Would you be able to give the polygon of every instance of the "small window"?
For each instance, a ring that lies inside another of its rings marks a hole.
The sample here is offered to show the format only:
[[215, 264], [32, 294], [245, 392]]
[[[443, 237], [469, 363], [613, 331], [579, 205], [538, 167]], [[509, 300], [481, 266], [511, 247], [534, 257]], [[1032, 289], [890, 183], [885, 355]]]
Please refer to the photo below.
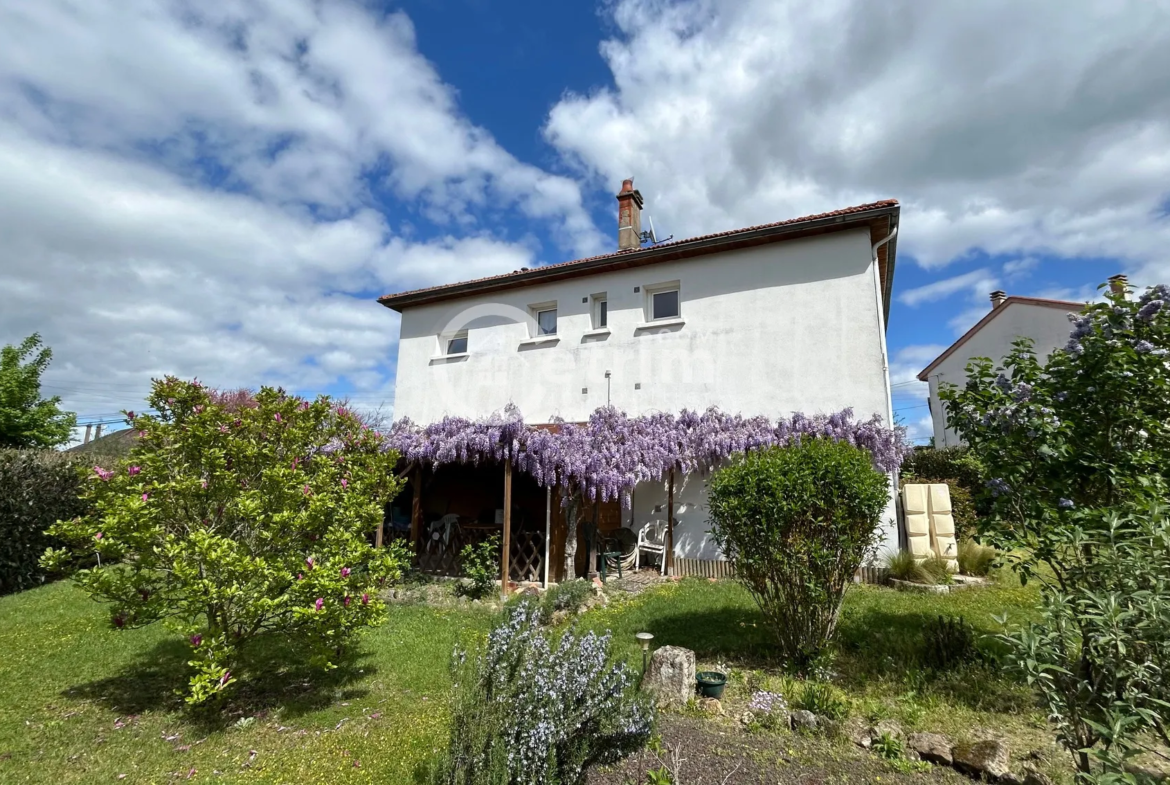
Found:
[[651, 319], [656, 320], [675, 318], [679, 317], [679, 291], [676, 289], [672, 290], [653, 292], [651, 305], [652, 313]]
[[538, 336], [552, 335], [556, 335], [557, 331], [557, 310], [555, 309], [541, 310], [537, 311], [537, 320]]
[[460, 333], [447, 340], [446, 349], [446, 355], [452, 355], [467, 353], [468, 348], [468, 337], [466, 333]]
[[592, 295], [592, 327], [595, 331], [607, 328], [608, 324], [608, 310], [607, 297], [606, 292]]

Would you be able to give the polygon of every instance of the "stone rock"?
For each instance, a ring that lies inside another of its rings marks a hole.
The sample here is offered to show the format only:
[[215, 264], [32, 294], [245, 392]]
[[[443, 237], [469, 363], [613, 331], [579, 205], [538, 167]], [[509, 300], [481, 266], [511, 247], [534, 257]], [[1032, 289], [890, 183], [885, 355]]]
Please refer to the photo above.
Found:
[[1040, 771], [1036, 767], [1029, 765], [1025, 765], [1024, 772], [1023, 785], [1054, 785], [1051, 779], [1047, 775]]
[[954, 767], [959, 771], [974, 777], [985, 776], [993, 781], [1009, 772], [1010, 748], [1005, 741], [997, 739], [986, 739], [956, 746], [951, 751]]
[[723, 715], [724, 713], [721, 703], [718, 699], [710, 697], [704, 697], [699, 700], [698, 704], [698, 708], [702, 711], [708, 714], [719, 716]]
[[931, 733], [912, 733], [907, 738], [907, 748], [917, 753], [922, 760], [941, 765], [952, 765], [952, 745], [950, 739], [941, 734]]
[[751, 725], [756, 719], [755, 715], [750, 711], [746, 711], [739, 716], [739, 720], [740, 724], [746, 727]]
[[841, 732], [851, 742], [857, 746], [867, 750], [871, 747], [873, 738], [871, 734], [871, 729], [868, 724], [858, 718], [851, 718], [842, 725]]
[[871, 730], [871, 738], [875, 740], [883, 735], [887, 735], [891, 738], [900, 740], [905, 736], [901, 725], [896, 720], [890, 719], [885, 719], [878, 722]]
[[1024, 780], [1014, 773], [1008, 772], [999, 777], [997, 781], [1001, 785], [1023, 785]]
[[696, 669], [694, 652], [685, 648], [673, 646], [665, 646], [655, 650], [652, 654], [643, 679], [642, 689], [655, 696], [659, 707], [683, 708], [694, 695], [696, 687]]
[[791, 725], [794, 730], [816, 730], [818, 726], [818, 717], [813, 713], [806, 710], [798, 710], [791, 713]]

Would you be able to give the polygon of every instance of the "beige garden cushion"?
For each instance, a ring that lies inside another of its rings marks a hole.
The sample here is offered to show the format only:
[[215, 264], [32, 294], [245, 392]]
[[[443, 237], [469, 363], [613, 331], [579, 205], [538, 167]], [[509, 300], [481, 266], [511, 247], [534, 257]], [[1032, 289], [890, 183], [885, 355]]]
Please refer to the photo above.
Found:
[[902, 491], [909, 550], [916, 558], [924, 559], [934, 555], [947, 559], [949, 568], [957, 571], [957, 544], [949, 490], [947, 484], [906, 484]]

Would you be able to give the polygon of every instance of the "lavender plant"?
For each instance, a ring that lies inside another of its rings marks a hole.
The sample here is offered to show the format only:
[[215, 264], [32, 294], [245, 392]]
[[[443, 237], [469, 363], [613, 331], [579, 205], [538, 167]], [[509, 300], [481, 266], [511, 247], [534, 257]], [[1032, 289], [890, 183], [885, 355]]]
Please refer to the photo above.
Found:
[[433, 779], [445, 785], [581, 785], [590, 767], [615, 762], [643, 747], [650, 737], [654, 717], [653, 708], [635, 692], [635, 676], [624, 664], [611, 661], [609, 636], [569, 631], [556, 640], [540, 630], [540, 611], [534, 604], [522, 603], [511, 608], [505, 621], [491, 632], [483, 649], [469, 653], [456, 651], [450, 742]]

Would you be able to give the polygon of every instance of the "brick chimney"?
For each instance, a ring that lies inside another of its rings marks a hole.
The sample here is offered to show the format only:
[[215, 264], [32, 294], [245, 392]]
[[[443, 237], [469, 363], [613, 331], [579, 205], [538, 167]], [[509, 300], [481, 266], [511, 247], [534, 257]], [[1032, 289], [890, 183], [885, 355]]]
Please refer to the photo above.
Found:
[[641, 247], [641, 223], [640, 219], [643, 203], [643, 199], [639, 191], [634, 189], [632, 177], [623, 181], [621, 192], [616, 197], [619, 203], [618, 218], [618, 250], [636, 249]]
[[1110, 277], [1108, 280], [1112, 293], [1125, 295], [1128, 291], [1128, 280], [1126, 274], [1118, 274]]
[[990, 293], [990, 300], [994, 309], [1003, 305], [1007, 298], [1006, 293], [1001, 290], [996, 290]]

